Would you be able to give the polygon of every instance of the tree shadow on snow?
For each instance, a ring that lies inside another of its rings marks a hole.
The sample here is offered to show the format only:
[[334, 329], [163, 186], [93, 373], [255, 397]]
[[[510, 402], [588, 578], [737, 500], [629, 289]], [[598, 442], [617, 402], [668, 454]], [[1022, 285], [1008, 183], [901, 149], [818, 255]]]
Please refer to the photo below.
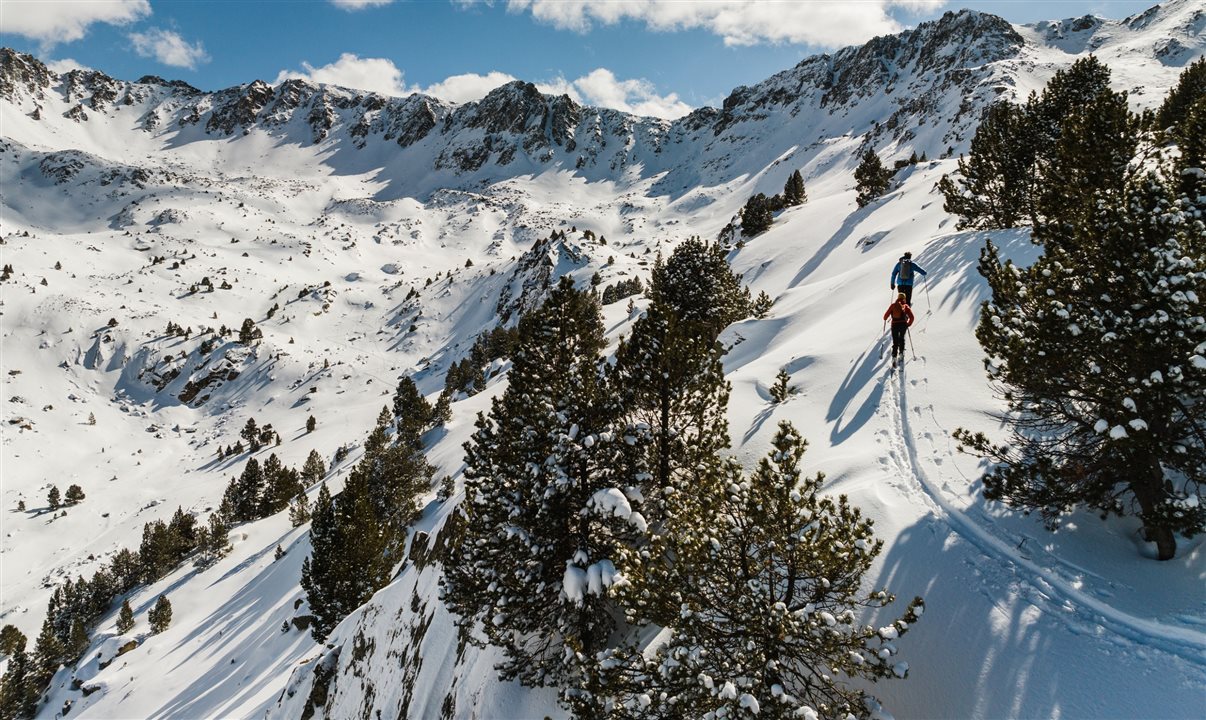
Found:
[[[882, 339], [859, 356], [854, 362], [830, 403], [825, 419], [834, 424], [830, 437], [831, 444], [836, 445], [844, 441], [865, 425], [874, 414], [880, 403], [883, 393], [883, 378], [877, 379], [878, 370], [883, 361], [878, 354], [878, 348]], [[846, 418], [847, 410], [854, 401], [858, 394], [869, 382], [874, 385], [852, 417]]]
[[[1020, 228], [1015, 230], [962, 232], [939, 237], [927, 244], [915, 258], [918, 264], [927, 270], [928, 275], [920, 277], [913, 294], [914, 310], [918, 310], [924, 300], [928, 316], [931, 298], [936, 299], [939, 308], [956, 307], [969, 302], [977, 304], [989, 298], [989, 289], [977, 269], [981, 250], [985, 245], [985, 241], [991, 238], [1000, 250], [1002, 259], [1009, 258], [1020, 265], [1028, 266], [1041, 251], [1030, 242], [1030, 228]], [[979, 316], [979, 312], [972, 314], [973, 326]], [[931, 294], [930, 283], [934, 286]]]
[[[898, 644], [901, 659], [909, 663], [908, 679], [877, 685], [873, 690], [891, 712], [901, 717], [949, 718], [1062, 717], [1069, 709], [1061, 687], [1065, 672], [1077, 670], [1066, 666], [1068, 658], [1051, 654], [1052, 638], [1035, 625], [1036, 609], [1026, 598], [1002, 591], [1016, 589], [1016, 579], [994, 588], [982, 568], [996, 560], [984, 557], [975, 547], [961, 539], [949, 525], [933, 515], [926, 515], [902, 532], [890, 546], [880, 575], [873, 586], [897, 594], [897, 602], [878, 612], [871, 622], [878, 627], [893, 621], [915, 595], [926, 601], [926, 613]], [[1079, 708], [1076, 714], [1085, 714], [1086, 708]]]

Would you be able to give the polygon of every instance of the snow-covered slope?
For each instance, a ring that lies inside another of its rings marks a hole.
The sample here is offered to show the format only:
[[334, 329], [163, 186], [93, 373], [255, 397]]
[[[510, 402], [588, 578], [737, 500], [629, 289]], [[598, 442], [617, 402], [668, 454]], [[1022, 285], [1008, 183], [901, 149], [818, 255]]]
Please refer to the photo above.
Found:
[[[576, 105], [515, 82], [464, 106], [419, 96], [400, 99], [292, 80], [275, 88], [259, 82], [210, 94], [150, 76], [135, 84], [81, 71], [56, 76], [31, 57], [0, 50], [0, 259], [17, 271], [1, 288], [3, 405], [0, 620], [36, 637], [53, 585], [94, 569], [121, 547], [137, 547], [143, 523], [183, 509], [205, 517], [247, 457], [217, 459], [250, 416], [277, 427], [284, 442], [266, 450], [297, 466], [315, 448], [331, 463], [338, 446], [359, 444], [404, 373], [432, 398], [476, 334], [532, 302], [541, 276], [645, 277], [654, 254], [691, 235], [716, 236], [752, 192], [778, 192], [793, 169], [802, 169], [810, 200], [730, 256], [751, 287], [777, 298], [770, 317], [727, 329], [733, 452], [748, 462], [764, 451], [778, 419], [790, 419], [811, 442], [806, 462], [867, 511], [887, 545], [874, 580], [904, 597], [925, 596], [929, 613], [905, 643], [911, 677], [875, 689], [898, 717], [1176, 717], [1200, 715], [1206, 676], [1202, 550], [1188, 543], [1173, 563], [1151, 563], [1130, 522], [1078, 518], [1057, 536], [980, 498], [976, 463], [953, 450], [954, 427], [987, 427], [994, 407], [971, 330], [985, 292], [974, 265], [984, 234], [956, 232], [933, 186], [967, 144], [983, 106], [996, 97], [1023, 97], [1078, 57], [1096, 52], [1137, 107], [1157, 106], [1186, 63], [1203, 52], [1206, 15], [1199, 2], [1177, 0], [1125, 21], [1079, 19], [1021, 27], [968, 10], [859, 47], [813, 58], [673, 123]], [[45, 716], [72, 702], [71, 717], [299, 716], [320, 664], [334, 671], [324, 716], [533, 717], [562, 715], [551, 693], [498, 682], [492, 653], [463, 645], [437, 595], [442, 527], [460, 495], [440, 503], [432, 491], [407, 562], [394, 582], [340, 626], [325, 648], [288, 623], [304, 611], [298, 577], [309, 539], [282, 515], [235, 528], [232, 554], [204, 571], [187, 566], [132, 596], [141, 646], [113, 660], [124, 641], [108, 618], [79, 667], [60, 671]], [[916, 303], [924, 312], [912, 336], [917, 356], [900, 376], [888, 376], [878, 344], [891, 264], [907, 248], [931, 274]], [[504, 386], [505, 374], [479, 395], [455, 403], [448, 428], [427, 438], [431, 462], [456, 479], [473, 417]], [[857, 210], [851, 180], [856, 152], [869, 146], [889, 162], [925, 152], [931, 160], [899, 171], [892, 193]], [[264, 331], [264, 341], [250, 348], [225, 340], [203, 354], [201, 327], [237, 327], [249, 316]], [[46, 509], [46, 488], [80, 483], [88, 498], [64, 514]], [[164, 634], [148, 637], [145, 614], [160, 592], [173, 600], [173, 624]], [[782, 366], [800, 391], [786, 404], [771, 405], [767, 389]], [[631, 319], [623, 301], [604, 308], [610, 339], [626, 333]], [[1024, 233], [1006, 232], [993, 239], [1021, 259], [1034, 252]], [[330, 475], [334, 488], [359, 454], [355, 447]], [[163, 334], [168, 321], [195, 330], [189, 339]]]

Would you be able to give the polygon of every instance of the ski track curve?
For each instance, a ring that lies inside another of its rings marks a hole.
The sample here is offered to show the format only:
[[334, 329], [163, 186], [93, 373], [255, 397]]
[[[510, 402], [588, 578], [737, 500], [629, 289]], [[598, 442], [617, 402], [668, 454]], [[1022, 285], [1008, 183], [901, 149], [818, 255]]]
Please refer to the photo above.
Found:
[[[910, 408], [906, 391], [906, 366], [903, 370], [889, 369], [885, 378], [884, 407], [894, 437], [889, 440], [901, 474], [913, 481], [901, 489], [914, 493], [919, 490], [937, 517], [943, 521], [962, 539], [968, 542], [982, 554], [991, 558], [1047, 601], [1042, 603], [1044, 614], [1066, 623], [1070, 612], [1090, 623], [1104, 627], [1136, 643], [1168, 652], [1201, 666], [1206, 666], [1206, 634], [1187, 628], [1174, 627], [1126, 613], [1073, 587], [1058, 572], [1019, 555], [1005, 542], [952, 505], [923, 469], [909, 416]], [[925, 358], [908, 364], [924, 366]], [[1060, 612], [1051, 612], [1053, 603], [1059, 607]], [[924, 376], [918, 382], [929, 382]]]

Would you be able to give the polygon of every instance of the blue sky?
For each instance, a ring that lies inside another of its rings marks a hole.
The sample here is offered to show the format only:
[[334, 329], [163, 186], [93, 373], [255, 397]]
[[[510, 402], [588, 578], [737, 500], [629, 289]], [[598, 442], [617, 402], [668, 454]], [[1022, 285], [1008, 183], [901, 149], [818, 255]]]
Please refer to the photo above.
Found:
[[993, 13], [1019, 23], [1092, 14], [1120, 18], [1147, 9], [1155, 0], [1098, 0], [1089, 2], [1004, 0], [957, 3], [940, 0], [547, 0], [275, 0], [255, 2], [224, 0], [0, 0], [0, 44], [33, 53], [59, 70], [75, 65], [94, 68], [126, 80], [153, 73], [212, 90], [260, 79], [273, 82], [294, 76], [396, 94], [426, 92], [460, 102], [474, 99], [513, 77], [538, 83], [544, 91], [567, 92], [582, 102], [672, 118], [704, 104], [718, 104], [735, 86], [757, 82], [805, 57], [904, 28], [962, 6]]

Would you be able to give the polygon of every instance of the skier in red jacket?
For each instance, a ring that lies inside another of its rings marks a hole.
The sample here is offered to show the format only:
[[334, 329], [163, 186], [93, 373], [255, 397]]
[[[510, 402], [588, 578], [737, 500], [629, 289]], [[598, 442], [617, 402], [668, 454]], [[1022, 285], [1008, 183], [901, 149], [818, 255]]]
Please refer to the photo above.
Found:
[[898, 354], [903, 358], [905, 347], [905, 336], [908, 329], [914, 322], [914, 315], [907, 302], [906, 293], [900, 292], [896, 301], [889, 306], [883, 317], [886, 322], [891, 317], [891, 331], [893, 344], [892, 355], [894, 365]]

